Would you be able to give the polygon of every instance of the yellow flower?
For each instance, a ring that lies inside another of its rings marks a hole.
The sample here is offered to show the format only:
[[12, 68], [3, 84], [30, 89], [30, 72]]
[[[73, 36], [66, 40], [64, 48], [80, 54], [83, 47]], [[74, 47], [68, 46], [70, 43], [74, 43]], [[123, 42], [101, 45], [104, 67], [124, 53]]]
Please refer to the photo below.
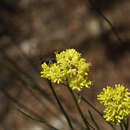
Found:
[[61, 70], [59, 66], [55, 63], [50, 65], [50, 66], [45, 63], [42, 64], [43, 71], [41, 73], [41, 77], [46, 78], [53, 81], [55, 83], [59, 83], [57, 84], [62, 83], [62, 81], [64, 78], [64, 73], [61, 73]]
[[130, 93], [126, 87], [125, 89], [125, 86], [118, 84], [117, 85], [116, 83], [115, 88], [113, 88], [109, 86], [106, 87], [108, 88], [104, 88], [102, 92], [97, 96], [99, 101], [104, 104], [105, 108], [104, 113], [105, 113], [104, 118], [106, 118], [106, 121], [111, 122], [115, 124], [119, 124], [123, 122], [123, 121], [127, 119], [127, 118], [130, 114]]
[[90, 84], [91, 86], [91, 82], [88, 78], [88, 75], [90, 64], [89, 62], [88, 64], [84, 58], [81, 58], [81, 54], [74, 49], [68, 49], [65, 51], [60, 52], [62, 53], [55, 53], [56, 55], [56, 63], [55, 63], [48, 65], [45, 63], [42, 64], [42, 68], [43, 70], [41, 72], [41, 77], [46, 78], [50, 80], [55, 83], [67, 83], [74, 91], [75, 89], [80, 91], [83, 87], [89, 88]]

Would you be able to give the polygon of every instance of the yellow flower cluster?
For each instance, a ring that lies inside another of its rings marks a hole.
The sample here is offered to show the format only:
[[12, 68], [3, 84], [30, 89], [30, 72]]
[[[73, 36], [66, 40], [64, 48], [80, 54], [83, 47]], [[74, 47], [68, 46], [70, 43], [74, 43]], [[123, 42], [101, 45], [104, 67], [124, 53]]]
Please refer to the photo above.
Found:
[[115, 124], [119, 124], [123, 121], [127, 119], [127, 118], [130, 114], [130, 93], [126, 87], [125, 89], [125, 86], [118, 84], [117, 85], [116, 83], [115, 88], [113, 88], [109, 86], [106, 87], [108, 88], [104, 88], [102, 92], [97, 96], [99, 101], [104, 104], [105, 108], [104, 113], [105, 113], [104, 118], [106, 118], [106, 122], [107, 121], [111, 122]]
[[42, 66], [41, 77], [46, 78], [52, 81], [52, 82], [60, 84], [61, 83], [67, 83], [73, 90], [77, 90], [79, 91], [84, 87], [89, 88], [90, 84], [91, 86], [91, 82], [88, 78], [88, 75], [90, 64], [89, 62], [88, 64], [84, 58], [81, 58], [81, 54], [74, 49], [68, 49], [65, 51], [60, 52], [62, 53], [56, 53], [56, 62], [52, 64], [48, 65], [45, 63], [42, 64]]

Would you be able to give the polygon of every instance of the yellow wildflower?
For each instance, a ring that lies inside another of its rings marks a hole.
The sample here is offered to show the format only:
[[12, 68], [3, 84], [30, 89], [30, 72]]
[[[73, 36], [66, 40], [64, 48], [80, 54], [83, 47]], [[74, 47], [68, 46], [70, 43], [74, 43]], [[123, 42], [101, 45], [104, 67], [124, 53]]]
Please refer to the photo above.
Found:
[[119, 124], [123, 122], [123, 121], [127, 119], [127, 118], [130, 114], [130, 93], [126, 87], [125, 89], [125, 86], [118, 84], [117, 85], [116, 83], [115, 88], [113, 88], [109, 86], [106, 87], [108, 88], [104, 88], [102, 92], [97, 96], [99, 101], [104, 104], [105, 108], [104, 113], [105, 113], [104, 118], [106, 118], [106, 121], [111, 122], [115, 124]]
[[50, 80], [55, 83], [67, 83], [73, 90], [75, 89], [80, 91], [83, 87], [89, 88], [89, 85], [91, 85], [91, 81], [88, 79], [88, 75], [90, 64], [89, 62], [88, 64], [84, 58], [81, 58], [81, 54], [74, 49], [67, 49], [66, 51], [62, 51], [60, 54], [56, 53], [56, 63], [55, 63], [48, 65], [45, 63], [42, 64], [42, 69], [43, 69], [41, 73], [41, 77], [46, 78]]

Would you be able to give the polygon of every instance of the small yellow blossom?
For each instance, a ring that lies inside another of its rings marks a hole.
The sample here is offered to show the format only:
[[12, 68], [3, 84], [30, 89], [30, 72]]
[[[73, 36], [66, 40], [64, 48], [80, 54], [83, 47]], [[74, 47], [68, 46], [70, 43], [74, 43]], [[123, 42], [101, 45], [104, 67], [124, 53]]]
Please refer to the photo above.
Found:
[[113, 88], [109, 86], [106, 87], [108, 88], [104, 88], [102, 92], [97, 96], [99, 101], [104, 104], [105, 108], [104, 113], [105, 113], [104, 118], [106, 118], [106, 121], [111, 122], [115, 124], [119, 124], [123, 122], [123, 121], [127, 119], [127, 118], [130, 114], [130, 93], [126, 87], [125, 89], [125, 86], [118, 84], [117, 85], [116, 83], [115, 88]]
[[42, 64], [42, 68], [43, 70], [41, 72], [41, 77], [46, 78], [50, 80], [55, 83], [67, 83], [73, 90], [77, 90], [79, 91], [84, 87], [89, 88], [90, 84], [91, 86], [91, 82], [88, 78], [88, 75], [90, 64], [89, 62], [88, 64], [84, 58], [81, 58], [81, 54], [74, 49], [68, 49], [65, 51], [60, 52], [62, 53], [55, 53], [56, 55], [56, 62], [52, 64], [48, 65], [45, 63]]
[[50, 66], [45, 63], [43, 63], [42, 66], [42, 68], [45, 70], [41, 72], [41, 77], [46, 78], [53, 81], [55, 83], [59, 83], [57, 84], [62, 83], [62, 81], [64, 78], [64, 73], [61, 73], [61, 70], [59, 66], [55, 63], [50, 65]]

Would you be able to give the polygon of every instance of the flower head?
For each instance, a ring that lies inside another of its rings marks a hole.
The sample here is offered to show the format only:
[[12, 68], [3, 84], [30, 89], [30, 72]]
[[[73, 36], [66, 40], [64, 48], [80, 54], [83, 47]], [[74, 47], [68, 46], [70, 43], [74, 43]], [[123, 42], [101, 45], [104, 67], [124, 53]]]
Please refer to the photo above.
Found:
[[105, 108], [104, 113], [105, 113], [104, 118], [106, 118], [106, 122], [107, 121], [111, 122], [115, 124], [119, 124], [123, 121], [127, 119], [127, 118], [130, 114], [130, 93], [126, 87], [125, 89], [125, 86], [118, 84], [117, 85], [116, 83], [115, 88], [113, 88], [109, 86], [106, 87], [108, 88], [104, 88], [102, 92], [97, 96], [99, 101], [104, 104]]
[[63, 83], [67, 82], [68, 85], [73, 89], [79, 90], [79, 91], [84, 87], [89, 88], [90, 84], [91, 86], [91, 82], [88, 78], [88, 75], [90, 64], [89, 62], [88, 64], [84, 58], [81, 58], [81, 54], [74, 49], [68, 49], [65, 51], [60, 52], [62, 53], [55, 53], [56, 55], [56, 62], [52, 64], [48, 65], [45, 63], [42, 64], [42, 68], [43, 70], [41, 72], [41, 77], [46, 78], [50, 80], [55, 83]]

